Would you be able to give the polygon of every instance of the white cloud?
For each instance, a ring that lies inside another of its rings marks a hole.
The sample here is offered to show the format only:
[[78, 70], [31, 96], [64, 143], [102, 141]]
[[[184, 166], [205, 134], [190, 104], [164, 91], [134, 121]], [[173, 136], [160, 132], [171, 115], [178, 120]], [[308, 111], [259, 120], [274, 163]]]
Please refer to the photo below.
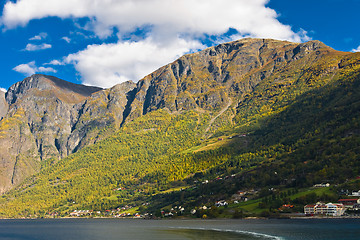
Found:
[[350, 51], [355, 52], [360, 52], [360, 47], [359, 45], [356, 49], [353, 49]]
[[56, 70], [50, 67], [37, 67], [34, 60], [31, 62], [25, 64], [21, 64], [17, 66], [14, 68], [12, 69], [14, 70], [25, 75], [25, 76], [29, 76], [34, 74], [37, 73], [42, 73], [51, 72], [56, 73]]
[[43, 64], [46, 65], [57, 65], [57, 66], [61, 65], [65, 65], [65, 63], [63, 62], [58, 61], [60, 60], [52, 60], [51, 62]]
[[71, 39], [70, 38], [65, 36], [65, 37], [60, 38], [68, 43], [72, 42], [71, 41]]
[[40, 35], [37, 35], [29, 39], [29, 40], [33, 40], [31, 41], [36, 40], [42, 40], [46, 38], [47, 38], [48, 34], [44, 32], [40, 33], [38, 34]]
[[7, 90], [8, 89], [3, 88], [0, 87], [0, 91], [5, 92], [6, 94]]
[[54, 73], [58, 72], [54, 69], [50, 67], [39, 67], [37, 70], [37, 72], [42, 72], [43, 73], [47, 72], [48, 73]]
[[114, 44], [91, 45], [84, 50], [74, 54], [67, 56], [65, 62], [74, 64], [77, 70], [81, 73], [84, 83], [90, 85], [94, 85], [104, 87], [110, 87], [118, 83], [126, 81], [130, 79], [136, 81], [160, 67], [166, 63], [170, 62], [193, 49], [204, 48], [198, 41], [186, 41], [180, 38], [166, 46], [156, 44], [150, 37], [144, 40], [137, 42], [121, 42]]
[[36, 51], [52, 48], [52, 45], [50, 44], [45, 43], [41, 44], [38, 45], [29, 43], [24, 50], [25, 51]]
[[242, 34], [247, 34], [256, 37], [263, 37], [297, 41], [301, 41], [301, 37], [292, 31], [290, 26], [282, 24], [277, 20], [277, 12], [265, 6], [269, 0], [189, 0], [79, 0], [75, 1], [71, 0], [49, 0], [45, 1], [41, 0], [19, 0], [15, 3], [9, 1], [5, 4], [2, 19], [3, 24], [8, 28], [12, 28], [21, 25], [26, 25], [31, 19], [39, 19], [50, 16], [56, 16], [62, 18], [75, 18], [90, 17], [92, 20], [91, 24], [93, 29], [99, 36], [104, 37], [112, 33], [112, 27], [117, 27], [121, 33], [128, 33], [145, 26], [152, 26], [153, 30], [158, 36], [185, 33], [195, 35], [201, 35], [205, 33], [211, 35], [223, 34], [231, 27], [237, 30]]
[[36, 70], [35, 72], [36, 67], [35, 65], [35, 61], [31, 61], [33, 62], [30, 62], [26, 64], [21, 64], [12, 69], [14, 70], [28, 76], [34, 74], [35, 74]]
[[[63, 19], [70, 18], [75, 20], [87, 18], [90, 20], [82, 28], [93, 32], [101, 39], [111, 36], [116, 32], [119, 39], [118, 43], [97, 45], [92, 45], [83, 50], [65, 57], [67, 62], [75, 65], [85, 83], [106, 87], [129, 79], [136, 80], [185, 53], [198, 49], [200, 45], [199, 39], [204, 40], [208, 36], [216, 36], [216, 43], [243, 37], [271, 38], [299, 42], [308, 40], [306, 31], [294, 32], [289, 25], [285, 25], [277, 20], [278, 14], [273, 10], [266, 6], [269, 0], [114, 0], [24, 0], [13, 2], [9, 1], [5, 4], [1, 21], [5, 28], [10, 29], [19, 26], [25, 26], [30, 20], [45, 18], [51, 16], [59, 17]], [[226, 35], [230, 29], [234, 29], [238, 32], [232, 36]], [[139, 35], [139, 30], [144, 30], [145, 34]], [[29, 48], [37, 48], [30, 45]], [[64, 36], [63, 40], [68, 41]]]

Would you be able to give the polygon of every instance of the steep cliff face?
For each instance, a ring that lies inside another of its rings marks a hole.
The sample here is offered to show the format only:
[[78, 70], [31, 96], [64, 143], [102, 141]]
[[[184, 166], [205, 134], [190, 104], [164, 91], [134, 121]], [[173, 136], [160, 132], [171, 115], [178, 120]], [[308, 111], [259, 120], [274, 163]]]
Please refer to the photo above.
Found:
[[47, 159], [51, 157], [59, 158], [67, 155], [66, 144], [68, 138], [72, 131], [72, 119], [77, 117], [78, 113], [77, 104], [83, 101], [93, 93], [101, 90], [100, 88], [88, 87], [67, 82], [54, 77], [42, 75], [34, 75], [10, 87], [6, 95], [6, 99], [10, 106], [8, 116], [12, 116], [20, 109], [24, 110], [26, 126], [35, 138], [35, 142], [41, 159]]
[[83, 86], [67, 82], [54, 77], [43, 75], [34, 75], [10, 87], [6, 95], [6, 100], [2, 106], [6, 109], [9, 102], [9, 111], [3, 111], [5, 117], [0, 123], [0, 159], [1, 163], [0, 172], [2, 180], [0, 184], [0, 194], [16, 185], [28, 176], [37, 172], [40, 168], [40, 162], [51, 158], [56, 159], [64, 157], [87, 145], [98, 141], [98, 132], [108, 126], [120, 127], [127, 102], [128, 92], [134, 88], [135, 84], [130, 82], [125, 83], [106, 90], [100, 88]]
[[26, 177], [39, 171], [40, 167], [40, 156], [37, 148], [35, 139], [30, 130], [26, 120], [25, 112], [22, 108], [12, 113], [12, 115], [5, 118], [0, 122], [0, 193], [4, 193], [13, 186], [18, 184]]
[[[211, 122], [228, 109], [239, 113], [243, 96], [253, 91], [257, 86], [275, 82], [285, 82], [291, 78], [290, 85], [300, 78], [302, 70], [311, 66], [324, 56], [336, 52], [318, 41], [312, 41], [301, 44], [274, 40], [256, 39], [243, 39], [238, 41], [222, 44], [197, 53], [186, 55], [143, 78], [136, 84], [130, 81], [117, 85], [110, 89], [91, 87], [71, 83], [47, 75], [35, 75], [25, 79], [9, 88], [4, 102], [4, 94], [0, 93], [0, 117], [5, 116], [0, 122], [0, 193], [4, 192], [39, 170], [42, 161], [52, 158], [57, 159], [67, 156], [107, 136], [106, 129], [118, 129], [129, 121], [162, 107], [172, 113], [190, 110], [206, 112], [212, 116]], [[330, 74], [338, 68], [336, 63], [323, 74]]]
[[238, 98], [244, 94], [252, 90], [256, 85], [276, 72], [286, 71], [293, 63], [302, 67], [315, 61], [328, 52], [333, 50], [317, 40], [301, 44], [274, 40], [262, 39], [244, 39], [237, 41], [223, 44], [206, 49], [200, 52], [183, 56], [174, 62], [161, 68], [138, 82], [134, 100], [131, 104], [131, 108], [129, 119], [130, 120], [159, 108], [166, 108], [172, 111], [177, 111], [201, 108], [202, 110], [219, 111], [229, 103], [231, 98]]
[[2, 92], [0, 89], [0, 119], [2, 119], [6, 114], [8, 109], [8, 105], [5, 99], [5, 92]]
[[87, 145], [92, 144], [101, 139], [98, 133], [105, 128], [110, 126], [116, 129], [118, 129], [126, 116], [129, 99], [133, 98], [133, 92], [136, 86], [137, 85], [131, 81], [116, 85], [110, 89], [103, 90], [95, 93], [84, 101], [74, 106], [75, 112], [72, 117], [71, 128], [71, 133], [67, 139], [66, 149], [68, 155]]

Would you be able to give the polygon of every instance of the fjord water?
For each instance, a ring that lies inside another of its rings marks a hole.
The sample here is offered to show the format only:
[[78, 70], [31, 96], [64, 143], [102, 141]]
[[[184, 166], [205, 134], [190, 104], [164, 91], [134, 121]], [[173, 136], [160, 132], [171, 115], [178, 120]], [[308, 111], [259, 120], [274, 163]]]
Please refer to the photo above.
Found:
[[360, 219], [310, 219], [288, 220], [161, 220], [113, 219], [59, 219], [47, 220], [0, 220], [0, 240], [73, 240], [95, 240], [102, 239], [106, 240], [133, 239], [139, 240], [152, 239], [172, 239], [176, 240], [191, 239], [202, 240], [219, 239], [223, 240], [232, 239], [273, 239], [296, 240], [300, 239], [319, 240], [360, 239]]

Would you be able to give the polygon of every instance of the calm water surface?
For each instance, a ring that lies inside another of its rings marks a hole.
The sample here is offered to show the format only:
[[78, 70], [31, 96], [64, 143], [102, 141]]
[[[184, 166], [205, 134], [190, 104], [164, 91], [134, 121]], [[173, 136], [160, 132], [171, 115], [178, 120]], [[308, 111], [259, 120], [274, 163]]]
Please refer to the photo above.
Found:
[[242, 239], [246, 240], [257, 239], [281, 239], [296, 240], [300, 239], [319, 240], [360, 240], [360, 219], [327, 219], [317, 220], [313, 219], [285, 220], [171, 220], [104, 219], [56, 219], [52, 220], [0, 220], [0, 240], [97, 240], [101, 239], [108, 240], [134, 239], [138, 240], [151, 239], [187, 240], [185, 239], [201, 240], [222, 239], [220, 240], [235, 239]]

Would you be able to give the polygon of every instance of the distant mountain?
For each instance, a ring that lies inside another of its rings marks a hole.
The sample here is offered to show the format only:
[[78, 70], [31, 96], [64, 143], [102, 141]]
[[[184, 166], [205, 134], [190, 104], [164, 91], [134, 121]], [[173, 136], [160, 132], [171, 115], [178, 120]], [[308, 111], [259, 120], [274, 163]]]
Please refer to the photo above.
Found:
[[[240, 172], [247, 168], [258, 164], [260, 171], [262, 162], [268, 159], [282, 161], [291, 161], [291, 154], [302, 153], [312, 161], [319, 161], [331, 152], [327, 140], [334, 137], [333, 129], [338, 129], [341, 139], [335, 141], [341, 146], [344, 139], [356, 141], [359, 131], [355, 123], [358, 118], [355, 113], [359, 110], [356, 90], [359, 83], [360, 55], [355, 53], [338, 52], [318, 41], [312, 41], [301, 44], [267, 39], [243, 39], [209, 48], [197, 53], [186, 55], [150, 74], [136, 83], [130, 81], [105, 89], [72, 84], [54, 77], [43, 75], [34, 75], [10, 87], [2, 104], [0, 95], [0, 113], [5, 116], [0, 122], [0, 191], [4, 193], [17, 186], [24, 198], [38, 198], [50, 203], [39, 208], [67, 206], [74, 197], [83, 206], [100, 207], [100, 201], [110, 202], [103, 197], [112, 195], [111, 188], [123, 186], [155, 192], [168, 187], [171, 183], [189, 178], [196, 173], [233, 171]], [[303, 144], [313, 141], [313, 136], [317, 136], [324, 144], [319, 147], [323, 156], [315, 156], [316, 151], [305, 154], [310, 147]], [[356, 144], [347, 147], [344, 151], [350, 154], [357, 148]], [[58, 195], [58, 200], [49, 200], [50, 193]], [[299, 174], [294, 170], [283, 178]], [[22, 184], [25, 178], [39, 173]], [[275, 154], [273, 149], [281, 149]], [[132, 199], [129, 195], [123, 198]], [[344, 160], [349, 158], [343, 155]]]

